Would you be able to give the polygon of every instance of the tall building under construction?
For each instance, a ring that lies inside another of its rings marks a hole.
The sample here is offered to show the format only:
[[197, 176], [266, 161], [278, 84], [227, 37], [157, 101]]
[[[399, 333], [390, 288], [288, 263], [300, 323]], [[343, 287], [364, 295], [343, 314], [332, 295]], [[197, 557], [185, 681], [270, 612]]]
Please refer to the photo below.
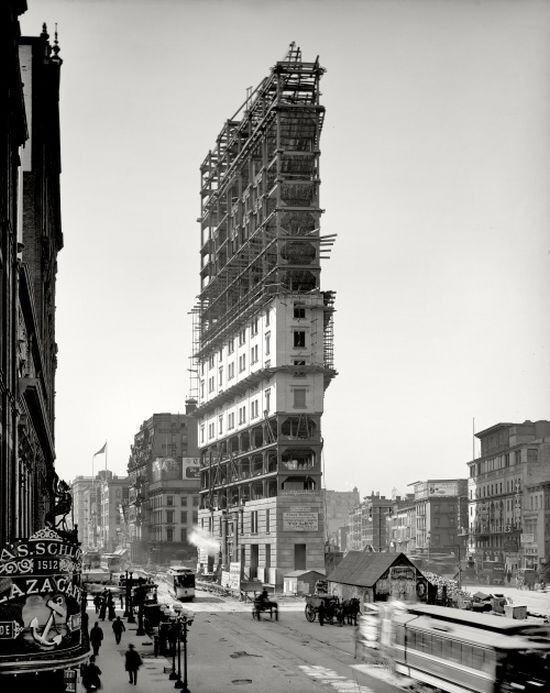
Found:
[[[334, 236], [320, 234], [319, 170], [320, 140], [325, 110], [320, 103], [319, 83], [324, 71], [318, 61], [303, 62], [300, 49], [291, 44], [288, 54], [272, 68], [269, 75], [250, 93], [236, 114], [227, 120], [201, 167], [201, 289], [194, 315], [194, 348], [201, 479], [199, 527], [210, 540], [199, 546], [199, 560], [205, 570], [238, 570], [244, 579], [257, 577], [265, 583], [281, 585], [285, 574], [300, 569], [323, 569], [325, 537], [322, 502], [321, 420], [325, 390], [334, 376], [333, 343], [334, 291], [321, 291], [321, 260], [328, 257]], [[205, 547], [219, 545], [209, 556]]]

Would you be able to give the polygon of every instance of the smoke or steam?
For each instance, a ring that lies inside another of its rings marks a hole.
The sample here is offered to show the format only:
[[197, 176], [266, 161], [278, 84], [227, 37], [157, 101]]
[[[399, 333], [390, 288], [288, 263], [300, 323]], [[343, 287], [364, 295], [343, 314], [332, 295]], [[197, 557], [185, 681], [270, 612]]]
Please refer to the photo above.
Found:
[[220, 543], [214, 539], [207, 533], [196, 526], [188, 536], [188, 539], [190, 543], [205, 551], [209, 555], [217, 555], [220, 550]]

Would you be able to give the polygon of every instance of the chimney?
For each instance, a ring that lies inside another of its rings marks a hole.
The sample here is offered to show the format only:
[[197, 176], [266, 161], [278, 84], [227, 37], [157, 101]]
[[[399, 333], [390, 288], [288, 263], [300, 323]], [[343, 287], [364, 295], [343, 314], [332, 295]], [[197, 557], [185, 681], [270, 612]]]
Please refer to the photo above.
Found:
[[197, 400], [193, 398], [190, 398], [185, 400], [185, 411], [186, 415], [190, 414], [197, 409]]

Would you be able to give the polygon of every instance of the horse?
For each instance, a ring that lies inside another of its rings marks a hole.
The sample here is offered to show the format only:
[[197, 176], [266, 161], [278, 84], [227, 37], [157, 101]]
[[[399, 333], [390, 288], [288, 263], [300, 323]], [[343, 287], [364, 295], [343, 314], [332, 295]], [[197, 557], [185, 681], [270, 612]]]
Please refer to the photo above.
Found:
[[354, 598], [348, 599], [342, 601], [339, 615], [339, 619], [342, 624], [346, 621], [348, 625], [357, 625], [357, 618], [360, 613], [360, 600], [355, 597]]

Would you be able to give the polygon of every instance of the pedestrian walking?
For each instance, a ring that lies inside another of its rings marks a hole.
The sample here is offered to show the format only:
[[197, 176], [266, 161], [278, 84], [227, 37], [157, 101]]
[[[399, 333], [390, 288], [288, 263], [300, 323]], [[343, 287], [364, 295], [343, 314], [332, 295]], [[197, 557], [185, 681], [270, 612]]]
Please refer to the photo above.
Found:
[[112, 629], [114, 633], [115, 637], [116, 644], [120, 644], [122, 633], [126, 630], [123, 622], [118, 615], [112, 624]]
[[139, 668], [142, 664], [142, 660], [139, 654], [135, 649], [133, 644], [131, 642], [128, 646], [128, 649], [125, 654], [125, 669], [128, 673], [129, 677], [129, 683], [137, 686], [137, 677]]
[[99, 616], [100, 620], [104, 621], [106, 616], [107, 606], [107, 598], [105, 594], [103, 594], [101, 598], [101, 603], [99, 612]]
[[93, 652], [93, 656], [98, 656], [100, 647], [104, 636], [103, 631], [99, 625], [100, 624], [96, 621], [93, 627], [90, 632], [90, 643], [92, 644]]
[[97, 615], [98, 614], [101, 606], [102, 600], [100, 593], [96, 594], [93, 600], [93, 603], [95, 607], [95, 611]]
[[93, 654], [89, 660], [88, 664], [84, 665], [82, 676], [82, 683], [87, 693], [101, 689], [102, 685], [100, 677], [102, 673], [100, 668], [95, 663], [95, 657]]
[[114, 599], [112, 593], [109, 591], [107, 600], [108, 618], [109, 621], [113, 621], [116, 617], [116, 613]]

